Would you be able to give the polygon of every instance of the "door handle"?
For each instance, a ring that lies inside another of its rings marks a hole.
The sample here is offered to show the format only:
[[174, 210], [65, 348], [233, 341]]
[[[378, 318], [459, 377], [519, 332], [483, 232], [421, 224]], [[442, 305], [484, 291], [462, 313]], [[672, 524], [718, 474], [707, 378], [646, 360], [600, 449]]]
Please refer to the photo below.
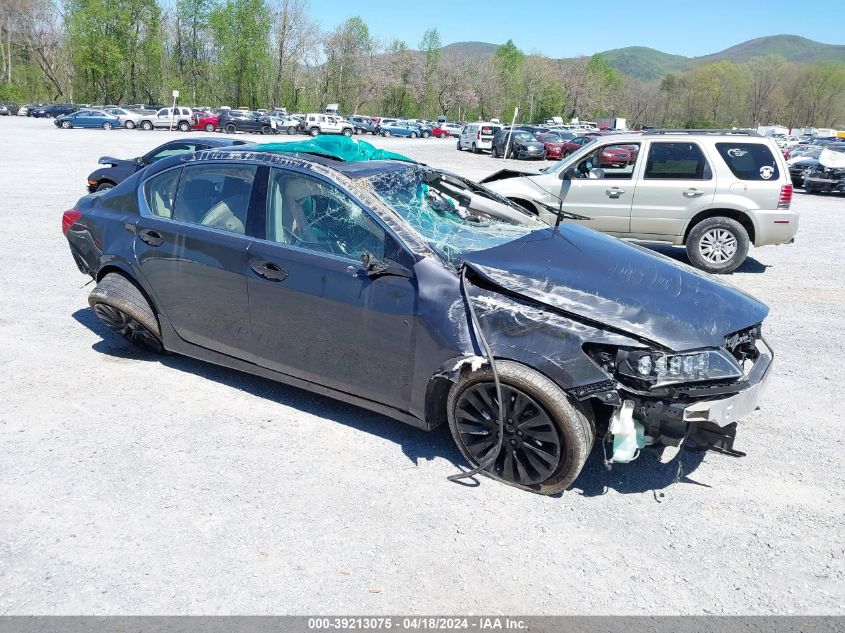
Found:
[[255, 273], [263, 278], [273, 281], [282, 281], [286, 279], [289, 273], [272, 261], [254, 261], [250, 263], [250, 267]]
[[625, 190], [618, 187], [612, 187], [606, 190], [606, 194], [611, 198], [618, 198], [625, 193]]
[[691, 188], [684, 191], [683, 195], [688, 198], [694, 198], [703, 195], [704, 191], [695, 188]]
[[155, 247], [160, 246], [164, 241], [164, 239], [157, 231], [149, 229], [145, 229], [138, 232], [138, 237], [143, 241], [149, 245]]

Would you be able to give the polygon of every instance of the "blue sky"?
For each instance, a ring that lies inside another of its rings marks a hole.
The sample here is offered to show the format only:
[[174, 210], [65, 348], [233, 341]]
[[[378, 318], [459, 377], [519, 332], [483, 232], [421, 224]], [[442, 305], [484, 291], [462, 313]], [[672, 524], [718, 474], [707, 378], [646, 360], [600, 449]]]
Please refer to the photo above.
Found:
[[416, 47], [425, 29], [436, 26], [444, 43], [473, 40], [500, 44], [511, 39], [526, 52], [538, 51], [553, 57], [567, 57], [634, 45], [648, 46], [668, 53], [695, 56], [716, 52], [746, 40], [767, 35], [794, 34], [830, 44], [845, 44], [845, 0], [790, 0], [700, 0], [696, 2], [643, 0], [580, 2], [569, 0], [533, 0], [526, 2], [455, 0], [448, 2], [409, 2], [405, 0], [367, 0], [360, 2], [345, 0], [310, 0], [310, 15], [327, 31], [351, 15], [360, 15], [377, 38], [387, 41], [397, 37]]

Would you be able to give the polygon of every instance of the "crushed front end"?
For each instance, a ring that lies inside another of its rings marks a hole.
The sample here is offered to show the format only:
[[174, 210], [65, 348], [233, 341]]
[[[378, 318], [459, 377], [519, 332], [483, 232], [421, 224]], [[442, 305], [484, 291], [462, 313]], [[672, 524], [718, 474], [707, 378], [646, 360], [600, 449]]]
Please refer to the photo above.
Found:
[[610, 462], [627, 462], [635, 458], [638, 450], [644, 447], [682, 446], [694, 449], [711, 449], [731, 455], [744, 455], [733, 447], [738, 421], [757, 409], [769, 376], [774, 354], [763, 338], [759, 324], [727, 336], [722, 347], [701, 349], [678, 353], [638, 348], [628, 349], [605, 346], [587, 346], [585, 353], [608, 374], [608, 381], [603, 384], [572, 389], [572, 396], [584, 400], [594, 398], [611, 409], [607, 432], [608, 441], [614, 442]]

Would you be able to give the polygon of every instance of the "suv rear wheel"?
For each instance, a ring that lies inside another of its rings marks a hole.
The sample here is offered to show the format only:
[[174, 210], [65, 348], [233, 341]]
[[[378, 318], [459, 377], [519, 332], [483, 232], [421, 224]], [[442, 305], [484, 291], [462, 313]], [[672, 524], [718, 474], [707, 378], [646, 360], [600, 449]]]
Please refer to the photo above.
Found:
[[309, 132], [312, 137], [317, 137], [320, 133], [320, 129], [317, 127], [312, 127]]
[[731, 218], [719, 216], [704, 219], [695, 225], [689, 233], [686, 243], [686, 248], [689, 260], [695, 267], [710, 273], [731, 273], [745, 261], [748, 253], [750, 241], [746, 229], [738, 222]]
[[234, 134], [237, 130], [236, 126], [232, 123], [228, 123], [225, 127], [225, 131], [230, 134]]
[[[535, 370], [512, 361], [496, 361], [506, 409], [504, 435], [501, 449], [494, 462], [483, 472], [487, 475], [523, 489], [546, 495], [561, 492], [570, 486], [582, 469], [595, 440], [595, 426], [586, 409], [574, 402], [553, 382]], [[447, 401], [448, 422], [454, 439], [465, 458], [475, 466], [490, 459], [498, 441], [498, 407], [492, 373], [489, 366], [477, 371], [465, 373], [452, 388]]]
[[345, 128], [342, 133], [343, 135], [347, 137], [351, 137], [353, 133], [352, 129], [348, 128]]

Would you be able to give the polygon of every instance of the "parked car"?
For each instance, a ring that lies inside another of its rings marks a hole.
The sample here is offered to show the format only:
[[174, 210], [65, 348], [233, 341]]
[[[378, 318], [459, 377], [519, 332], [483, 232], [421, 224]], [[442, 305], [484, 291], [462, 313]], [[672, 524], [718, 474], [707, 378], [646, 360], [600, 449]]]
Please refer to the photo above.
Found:
[[[798, 213], [790, 209], [793, 189], [783, 157], [773, 141], [755, 133], [711, 131], [678, 132], [653, 130], [642, 135], [620, 134], [601, 137], [546, 170], [520, 173], [512, 169], [499, 171], [482, 181], [491, 189], [532, 211], [549, 223], [555, 223], [557, 208], [585, 217], [578, 221], [592, 228], [620, 237], [685, 245], [691, 264], [710, 273], [730, 273], [745, 261], [750, 246], [792, 243], [798, 228]], [[631, 160], [614, 160], [625, 153]]]
[[87, 299], [94, 313], [109, 328], [145, 350], [182, 354], [304, 388], [428, 429], [446, 423], [465, 460], [493, 478], [531, 492], [550, 495], [565, 490], [577, 478], [597, 438], [606, 438], [611, 462], [630, 462], [646, 440], [656, 451], [667, 445], [732, 451], [737, 421], [758, 408], [773, 355], [761, 332], [768, 308], [743, 292], [644, 249], [570, 223], [554, 230], [472, 181], [419, 164], [383, 160], [368, 165], [300, 155], [231, 150], [164, 158], [107, 192], [84, 197], [62, 215], [62, 229], [77, 267], [98, 283]]
[[385, 137], [396, 136], [400, 137], [415, 138], [421, 136], [420, 129], [415, 125], [399, 122], [380, 125], [380, 134]]
[[544, 133], [539, 133], [535, 135], [536, 140], [544, 144], [545, 152], [545, 157], [548, 159], [561, 159], [563, 154], [564, 140], [557, 132], [546, 132]]
[[219, 127], [219, 117], [216, 115], [206, 111], [194, 111], [195, 122], [191, 126], [191, 130], [203, 130], [207, 132], [215, 132]]
[[12, 102], [0, 102], [0, 116], [17, 115], [19, 111], [19, 107], [16, 103]]
[[252, 112], [246, 112], [239, 110], [222, 111], [218, 116], [218, 127], [223, 131], [230, 134], [238, 132], [245, 132], [267, 134], [273, 134], [277, 131], [273, 128], [270, 117]]
[[135, 129], [140, 125], [144, 115], [140, 113], [119, 107], [115, 108], [109, 108], [105, 110], [106, 113], [115, 116], [119, 121], [122, 127], [129, 129]]
[[142, 156], [131, 159], [120, 159], [109, 156], [104, 156], [99, 159], [98, 163], [105, 166], [97, 169], [90, 174], [87, 179], [87, 185], [89, 192], [102, 191], [110, 189], [137, 172], [158, 161], [176, 155], [190, 153], [206, 149], [228, 147], [247, 144], [243, 141], [222, 137], [197, 137], [170, 141], [153, 149]]
[[590, 134], [588, 135], [580, 135], [565, 141], [564, 140], [562, 152], [564, 158], [575, 152], [577, 151], [587, 144], [598, 138], [598, 134]]
[[494, 123], [480, 122], [472, 122], [463, 127], [457, 142], [457, 150], [469, 149], [474, 153], [478, 153], [484, 150], [491, 150], [493, 138], [502, 127]]
[[353, 125], [356, 134], [368, 133], [373, 134], [377, 134], [377, 126], [371, 118], [369, 117], [357, 115], [350, 115], [345, 118]]
[[100, 110], [83, 109], [68, 115], [63, 115], [55, 118], [54, 123], [57, 127], [65, 129], [76, 128], [101, 128], [107, 130], [121, 127], [120, 121], [115, 116]]
[[430, 124], [421, 122], [410, 123], [414, 127], [416, 127], [421, 138], [428, 138], [432, 136], [433, 132], [433, 128]]
[[441, 138], [445, 137], [454, 136], [459, 137], [464, 126], [460, 123], [456, 122], [446, 122], [440, 124], [441, 134]]
[[18, 113], [19, 116], [32, 116], [33, 111], [46, 105], [42, 103], [33, 103], [31, 104], [27, 104], [19, 108]]
[[342, 134], [345, 136], [352, 136], [354, 133], [354, 128], [352, 124], [338, 115], [323, 113], [310, 113], [305, 116], [301, 123], [301, 130], [306, 133], [314, 137], [324, 134]]
[[492, 142], [491, 153], [494, 158], [502, 156], [507, 158], [526, 159], [545, 159], [546, 151], [544, 143], [535, 139], [531, 132], [522, 130], [511, 130], [502, 128], [495, 136]]
[[186, 132], [191, 130], [192, 126], [196, 123], [196, 119], [191, 108], [185, 107], [165, 107], [158, 109], [154, 115], [148, 113], [141, 116], [140, 127], [144, 130], [152, 130], [156, 128], [178, 129], [179, 131]]
[[28, 109], [28, 116], [35, 118], [53, 118], [72, 113], [79, 109], [78, 107], [72, 104], [53, 104], [49, 105], [44, 105]]
[[845, 153], [832, 150], [829, 146], [822, 150], [815, 165], [808, 169], [805, 175], [803, 185], [805, 191], [809, 194], [834, 193], [845, 193]]
[[270, 117], [271, 125], [276, 133], [285, 133], [292, 136], [298, 132], [301, 121], [293, 116], [285, 115], [271, 115]]

